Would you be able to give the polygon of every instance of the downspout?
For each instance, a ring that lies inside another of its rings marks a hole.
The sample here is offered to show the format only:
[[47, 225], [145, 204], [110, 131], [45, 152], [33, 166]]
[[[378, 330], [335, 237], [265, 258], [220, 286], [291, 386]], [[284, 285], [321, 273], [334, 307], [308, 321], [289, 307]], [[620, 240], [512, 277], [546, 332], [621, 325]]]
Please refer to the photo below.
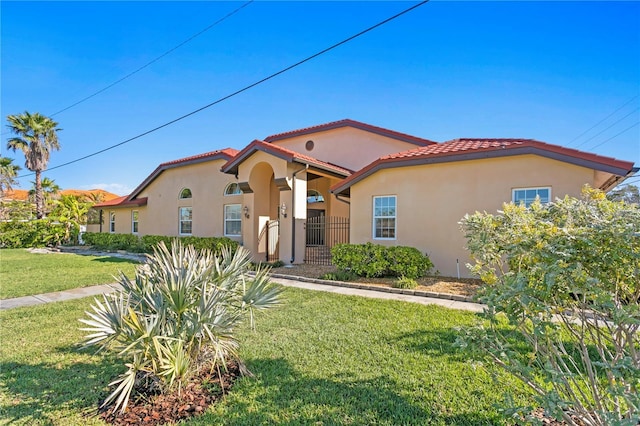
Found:
[[99, 212], [99, 232], [102, 233], [102, 229], [103, 215], [103, 209], [100, 209]]
[[295, 223], [296, 211], [295, 207], [296, 207], [295, 197], [296, 179], [296, 175], [301, 172], [305, 171], [310, 167], [307, 163], [304, 168], [301, 169], [294, 172], [292, 176], [292, 231], [291, 252], [291, 256], [290, 263], [293, 264], [295, 260], [295, 246], [296, 228]]

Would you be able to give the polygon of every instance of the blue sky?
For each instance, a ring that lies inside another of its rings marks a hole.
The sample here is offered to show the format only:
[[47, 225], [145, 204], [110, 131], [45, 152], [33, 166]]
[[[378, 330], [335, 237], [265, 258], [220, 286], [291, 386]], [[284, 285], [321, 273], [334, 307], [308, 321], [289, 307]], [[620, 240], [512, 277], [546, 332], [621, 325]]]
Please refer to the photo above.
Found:
[[[43, 173], [63, 188], [103, 188], [125, 196], [162, 162], [227, 147], [242, 148], [258, 137], [348, 118], [438, 141], [462, 137], [512, 137], [531, 138], [640, 163], [640, 2], [459, 2], [434, 0], [405, 15], [269, 81], [170, 126], [92, 158]], [[219, 99], [334, 44], [405, 9], [417, 2], [331, 2], [254, 1], [232, 16], [146, 68], [100, 94], [53, 117], [63, 129], [59, 134], [62, 151], [52, 152], [50, 168], [114, 145]], [[102, 1], [43, 2], [1, 1], [1, 76], [2, 154], [24, 165], [24, 155], [6, 150], [6, 115], [27, 111], [51, 115], [138, 69], [244, 4], [240, 2]], [[20, 179], [20, 188], [30, 189], [33, 175]]]

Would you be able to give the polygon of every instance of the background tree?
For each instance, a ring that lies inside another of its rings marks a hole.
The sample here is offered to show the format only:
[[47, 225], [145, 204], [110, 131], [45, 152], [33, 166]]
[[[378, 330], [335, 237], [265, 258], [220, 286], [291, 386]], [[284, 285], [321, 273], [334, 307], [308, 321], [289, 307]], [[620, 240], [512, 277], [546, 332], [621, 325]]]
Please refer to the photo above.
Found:
[[[50, 179], [47, 177], [43, 177], [41, 181], [42, 194], [43, 198], [43, 211], [45, 215], [51, 210], [53, 203], [60, 191], [60, 187], [56, 184], [54, 180]], [[29, 190], [28, 195], [30, 200], [35, 201], [36, 195], [36, 182], [32, 180], [33, 187]]]
[[[609, 201], [602, 192], [586, 189], [582, 200], [569, 197], [543, 205], [536, 201], [530, 208], [507, 203], [499, 214], [477, 213], [462, 220], [469, 248], [475, 261], [472, 270], [487, 283], [479, 299], [488, 306], [485, 312], [490, 322], [467, 330], [459, 342], [470, 349], [478, 349], [493, 362], [502, 367], [532, 389], [546, 413], [571, 425], [638, 425], [640, 421], [640, 222], [640, 210], [637, 205]], [[525, 407], [527, 414], [534, 407]]]
[[51, 218], [57, 220], [64, 225], [65, 233], [62, 240], [66, 243], [77, 244], [81, 225], [87, 224], [87, 212], [92, 204], [82, 201], [80, 197], [73, 195], [62, 195], [59, 199], [54, 201], [54, 208], [51, 213]]
[[13, 159], [6, 157], [0, 157], [0, 197], [3, 196], [6, 191], [10, 191], [15, 184], [17, 183], [16, 178], [19, 170], [21, 169], [20, 166], [12, 164], [13, 163]]
[[614, 201], [624, 201], [628, 203], [640, 204], [640, 189], [635, 185], [628, 184], [617, 187], [606, 195], [608, 199]]
[[7, 148], [15, 151], [19, 150], [23, 152], [25, 156], [25, 167], [29, 170], [35, 173], [35, 187], [36, 215], [38, 219], [44, 217], [44, 202], [41, 183], [41, 175], [42, 171], [46, 170], [50, 155], [51, 150], [59, 150], [60, 146], [58, 140], [57, 132], [61, 130], [56, 122], [50, 118], [38, 113], [30, 113], [25, 111], [23, 114], [15, 115], [9, 115], [7, 119], [9, 123], [8, 127], [15, 136], [10, 138], [7, 143]]

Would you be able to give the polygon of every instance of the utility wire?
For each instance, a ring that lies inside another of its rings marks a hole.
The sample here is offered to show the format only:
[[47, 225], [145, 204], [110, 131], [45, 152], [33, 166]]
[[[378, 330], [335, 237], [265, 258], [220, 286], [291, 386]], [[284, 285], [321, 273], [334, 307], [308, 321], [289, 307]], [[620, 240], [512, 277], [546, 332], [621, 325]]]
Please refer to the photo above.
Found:
[[61, 113], [90, 99], [127, 79], [158, 61], [191, 41], [232, 16], [253, 2], [255, 0], [250, 0], [242, 5], [195, 34], [162, 54], [154, 59], [128, 74], [103, 88], [88, 96], [52, 114], [51, 117]]
[[609, 138], [597, 144], [590, 148], [590, 150], [592, 150], [598, 147], [615, 138], [631, 129], [639, 124], [640, 124], [640, 121], [638, 121], [624, 130]]
[[[48, 169], [48, 171], [54, 170], [86, 159], [100, 154], [135, 140], [169, 126], [173, 124], [222, 102], [269, 80], [303, 64], [357, 38], [421, 6], [429, 2], [429, 0], [424, 0], [378, 23], [312, 55], [266, 77], [214, 101], [206, 105], [165, 123], [118, 143], [93, 153]], [[32, 173], [17, 177], [21, 178], [33, 175]]]
[[[172, 48], [163, 53], [159, 56], [119, 79], [99, 90], [56, 112], [48, 116], [53, 117], [78, 105], [106, 91], [116, 85], [129, 78], [180, 48], [217, 25], [224, 21], [244, 8], [253, 2], [255, 0], [250, 0], [242, 5], [193, 35]], [[7, 131], [2, 133], [2, 136], [11, 133]]]
[[632, 111], [623, 117], [619, 119], [604, 129], [587, 139], [580, 144], [575, 147], [576, 149], [581, 146], [582, 146], [593, 139], [612, 127], [620, 122], [629, 116], [637, 112], [640, 108], [636, 108], [636, 109]]
[[640, 95], [635, 95], [630, 99], [610, 114], [603, 119], [598, 122], [570, 141], [568, 142], [568, 146], [569, 145], [602, 123], [619, 111], [627, 105], [636, 99]]

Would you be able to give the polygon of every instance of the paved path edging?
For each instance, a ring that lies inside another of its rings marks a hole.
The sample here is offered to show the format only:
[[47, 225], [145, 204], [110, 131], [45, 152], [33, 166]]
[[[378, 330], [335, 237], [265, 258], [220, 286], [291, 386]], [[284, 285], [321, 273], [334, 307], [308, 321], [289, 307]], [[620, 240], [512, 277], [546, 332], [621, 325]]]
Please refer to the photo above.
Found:
[[[340, 294], [391, 300], [397, 300], [428, 305], [437, 305], [454, 309], [480, 312], [484, 311], [484, 305], [472, 302], [469, 297], [464, 296], [382, 287], [344, 282], [297, 277], [281, 274], [272, 274], [271, 277], [273, 282], [286, 286], [318, 291], [322, 291]], [[72, 289], [64, 291], [33, 295], [9, 299], [0, 300], [0, 310], [31, 306], [54, 302], [112, 293], [122, 288], [118, 283], [105, 284]]]

